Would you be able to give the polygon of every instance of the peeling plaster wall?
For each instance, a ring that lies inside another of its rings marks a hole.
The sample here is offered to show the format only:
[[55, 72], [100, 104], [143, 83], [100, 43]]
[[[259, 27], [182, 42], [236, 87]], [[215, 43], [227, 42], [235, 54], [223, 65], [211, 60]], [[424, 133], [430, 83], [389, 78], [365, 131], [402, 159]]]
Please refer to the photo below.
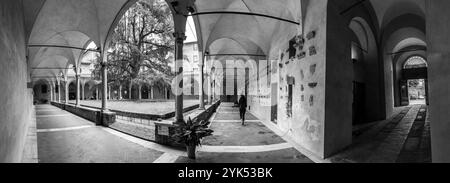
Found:
[[[288, 51], [289, 45], [287, 41], [279, 50], [272, 50], [270, 58], [274, 58], [274, 53], [279, 53], [277, 67], [272, 73], [271, 78], [276, 78], [271, 81], [272, 86], [277, 86], [278, 96], [271, 96], [277, 98], [277, 124], [280, 129], [309, 151], [320, 157], [325, 158], [350, 145], [352, 133], [352, 96], [353, 66], [350, 55], [350, 44], [342, 46], [342, 40], [346, 40], [351, 38], [347, 24], [345, 20], [340, 18], [338, 10], [329, 7], [327, 0], [317, 0], [303, 4], [308, 12], [304, 12], [304, 29], [299, 28], [297, 35], [305, 35], [305, 43], [302, 49], [297, 49], [297, 53], [305, 52], [305, 57], [296, 57], [290, 60]], [[274, 103], [270, 98], [267, 100], [253, 97], [249, 101], [252, 111], [265, 120], [270, 120], [271, 106], [263, 103]], [[288, 94], [289, 85], [292, 85], [292, 115], [288, 109], [289, 92]], [[315, 30], [315, 37], [308, 39], [307, 35]], [[270, 86], [264, 87], [264, 84], [260, 91], [270, 90]], [[316, 53], [311, 54], [310, 47], [315, 47]]]
[[27, 83], [29, 80], [27, 70], [23, 16], [22, 1], [18, 0], [2, 0], [0, 3], [0, 80], [0, 104], [0, 133], [0, 162], [20, 162], [22, 157], [28, 126], [31, 121], [31, 115], [32, 100], [31, 89], [27, 89]]
[[[287, 42], [285, 48], [280, 50], [284, 56], [280, 63], [284, 66], [279, 69], [278, 108], [278, 126], [293, 138], [296, 142], [300, 144], [305, 148], [319, 156], [324, 158], [325, 100], [326, 51], [326, 36], [327, 32], [326, 27], [326, 18], [327, 0], [310, 1], [306, 8], [307, 10], [304, 25], [305, 36], [309, 31], [316, 31], [316, 37], [310, 40], [306, 40], [303, 51], [306, 51], [306, 57], [302, 59], [296, 59], [289, 61], [289, 54], [284, 51], [288, 48]], [[287, 76], [296, 78], [293, 87], [292, 117], [288, 117], [287, 113], [288, 91]], [[316, 55], [310, 56], [308, 50], [310, 46], [315, 46], [317, 51]], [[317, 86], [313, 86], [316, 82]]]

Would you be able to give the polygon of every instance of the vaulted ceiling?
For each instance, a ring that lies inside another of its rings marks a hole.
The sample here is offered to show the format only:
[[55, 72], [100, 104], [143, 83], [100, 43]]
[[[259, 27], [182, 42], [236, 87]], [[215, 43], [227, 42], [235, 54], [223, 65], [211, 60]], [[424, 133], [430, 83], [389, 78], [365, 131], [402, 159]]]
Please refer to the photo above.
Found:
[[[81, 56], [85, 53], [84, 49], [92, 41], [99, 47], [104, 48], [115, 25], [122, 15], [137, 0], [23, 0], [25, 25], [28, 37], [29, 51], [28, 56], [31, 68], [47, 67], [57, 69], [40, 69], [32, 72], [37, 76], [57, 76], [66, 70], [57, 68], [65, 68], [69, 65], [78, 65]], [[301, 28], [303, 4], [312, 0], [195, 0], [196, 15], [194, 17], [200, 45], [203, 51], [207, 51], [211, 54], [237, 54], [266, 55], [281, 42], [287, 43]], [[368, 0], [364, 3], [370, 3], [377, 26], [380, 30], [379, 36], [390, 52], [414, 45], [425, 45], [425, 0]], [[344, 0], [338, 1], [340, 7], [344, 10], [361, 0]], [[58, 45], [58, 47], [52, 47], [47, 45]], [[81, 49], [67, 49], [69, 48], [83, 48]]]
[[28, 56], [31, 69], [33, 69], [32, 73], [32, 77], [51, 77], [58, 76], [61, 72], [65, 74], [69, 65], [78, 65], [82, 56], [86, 51], [85, 49], [89, 43], [93, 42], [99, 47], [103, 49], [107, 43], [113, 28], [123, 12], [127, 10], [136, 0], [23, 0], [25, 27], [27, 36], [28, 50]]

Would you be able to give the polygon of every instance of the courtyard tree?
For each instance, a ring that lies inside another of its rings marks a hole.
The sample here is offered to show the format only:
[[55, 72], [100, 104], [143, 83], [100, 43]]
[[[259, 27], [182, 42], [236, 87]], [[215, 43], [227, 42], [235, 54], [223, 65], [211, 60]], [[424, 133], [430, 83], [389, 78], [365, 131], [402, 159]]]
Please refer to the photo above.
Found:
[[[172, 34], [174, 29], [172, 16], [169, 8], [164, 0], [140, 0], [127, 11], [122, 18], [115, 29], [108, 51], [108, 79], [110, 83], [117, 85], [127, 83], [129, 84], [129, 93], [131, 98], [131, 93], [133, 84], [144, 85], [146, 84], [160, 88], [168, 86], [174, 76], [169, 65], [171, 59], [170, 55], [174, 48], [174, 39]], [[97, 63], [95, 73], [96, 77], [100, 77], [100, 62]]]

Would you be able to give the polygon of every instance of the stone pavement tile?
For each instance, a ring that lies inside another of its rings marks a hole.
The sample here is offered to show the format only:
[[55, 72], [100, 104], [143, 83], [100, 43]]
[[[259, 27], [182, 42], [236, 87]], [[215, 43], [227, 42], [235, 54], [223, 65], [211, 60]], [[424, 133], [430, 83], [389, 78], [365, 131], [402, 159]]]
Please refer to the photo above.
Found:
[[103, 130], [99, 127], [93, 127], [79, 130], [71, 131], [44, 133], [38, 133], [38, 155], [40, 163], [151, 163], [161, 156], [164, 153], [154, 150], [148, 149], [111, 134]]
[[196, 156], [197, 156], [197, 160], [191, 160], [186, 157], [179, 157], [175, 163], [315, 163], [309, 159], [293, 148], [288, 148], [290, 149], [285, 149], [281, 150], [268, 152], [250, 153], [216, 153], [198, 152]]
[[[219, 111], [216, 115], [214, 119], [217, 120], [241, 120], [240, 117], [239, 113], [222, 113], [222, 111]], [[258, 120], [258, 118], [257, 118], [253, 115], [249, 113], [246, 113], [246, 120]]]
[[431, 163], [431, 143], [429, 127], [429, 122], [427, 112], [427, 108], [424, 104], [420, 109], [416, 119], [406, 140], [402, 150], [400, 153], [396, 162], [399, 163]]
[[411, 108], [403, 108], [396, 116], [385, 122], [379, 122], [383, 126], [375, 125], [374, 129], [368, 130], [368, 132], [354, 140], [355, 143], [340, 153], [329, 159], [333, 162], [344, 163], [352, 162], [357, 162], [361, 163], [368, 162], [378, 163], [383, 162], [395, 162], [395, 161], [403, 146], [405, 140], [420, 108], [420, 106], [414, 106]]
[[83, 126], [90, 125], [94, 126], [95, 124], [80, 117], [70, 114], [66, 115], [68, 116], [63, 116], [43, 117], [37, 117], [37, 130], [48, 129], [65, 128]]
[[406, 115], [391, 132], [385, 140], [373, 151], [371, 155], [366, 162], [377, 163], [395, 163], [403, 147], [405, 141], [421, 107], [417, 105], [412, 107], [410, 111]]
[[267, 145], [283, 143], [285, 142], [282, 138], [277, 135], [263, 124], [259, 122], [257, 123], [246, 123], [246, 126], [242, 126], [241, 123], [217, 123], [212, 122], [211, 129], [214, 130], [213, 136], [208, 137], [203, 140], [203, 145], [218, 146], [250, 146]]

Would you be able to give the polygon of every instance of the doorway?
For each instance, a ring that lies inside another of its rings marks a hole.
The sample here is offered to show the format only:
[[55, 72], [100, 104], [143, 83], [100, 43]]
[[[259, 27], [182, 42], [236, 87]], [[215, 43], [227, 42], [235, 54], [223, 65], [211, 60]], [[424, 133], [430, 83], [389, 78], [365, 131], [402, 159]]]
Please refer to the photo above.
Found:
[[400, 94], [399, 94], [401, 106], [416, 105], [428, 105], [428, 80], [427, 63], [423, 57], [413, 56], [407, 59], [403, 67], [402, 73], [400, 76], [399, 87], [400, 85]]
[[408, 94], [409, 104], [412, 105], [425, 105], [426, 103], [427, 94], [426, 93], [426, 84], [425, 79], [411, 79], [413, 80], [408, 80]]
[[353, 105], [352, 103], [353, 111], [353, 115], [352, 117], [353, 121], [353, 125], [356, 125], [361, 124], [365, 122], [365, 117], [364, 119], [365, 113], [365, 102], [366, 94], [365, 84], [363, 83], [354, 81], [353, 84]]

